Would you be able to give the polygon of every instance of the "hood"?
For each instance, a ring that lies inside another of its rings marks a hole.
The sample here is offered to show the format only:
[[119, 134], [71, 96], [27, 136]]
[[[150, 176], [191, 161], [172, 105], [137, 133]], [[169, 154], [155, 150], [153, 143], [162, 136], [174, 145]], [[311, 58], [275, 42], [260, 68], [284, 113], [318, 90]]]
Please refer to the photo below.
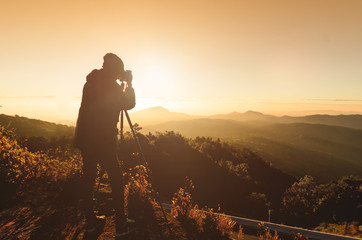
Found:
[[102, 81], [102, 77], [103, 73], [101, 70], [96, 69], [94, 70], [89, 74], [88, 74], [86, 78], [87, 82], [92, 83], [94, 83]]

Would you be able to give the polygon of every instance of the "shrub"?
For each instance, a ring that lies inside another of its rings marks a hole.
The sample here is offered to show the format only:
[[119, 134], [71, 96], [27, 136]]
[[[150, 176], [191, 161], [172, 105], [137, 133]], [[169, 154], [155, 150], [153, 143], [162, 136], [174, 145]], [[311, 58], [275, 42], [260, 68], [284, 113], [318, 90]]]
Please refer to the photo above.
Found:
[[297, 233], [296, 237], [295, 235], [293, 239], [296, 240], [308, 240], [309, 238], [302, 235], [303, 234]]
[[69, 176], [78, 172], [81, 166], [80, 155], [74, 155], [66, 161], [65, 161], [56, 157], [50, 157], [45, 153], [31, 153], [25, 148], [20, 147], [11, 132], [1, 127], [0, 130], [0, 182], [15, 184], [19, 186], [26, 187], [32, 184], [42, 184], [51, 183], [66, 179]]
[[154, 206], [157, 204], [154, 199], [154, 195], [155, 193], [150, 182], [148, 180], [149, 176], [146, 167], [142, 165], [139, 165], [129, 169], [124, 175], [127, 180], [127, 184], [125, 186], [125, 207], [129, 218], [136, 220], [136, 223], [142, 225], [154, 224], [156, 222], [154, 212]]
[[264, 223], [259, 223], [257, 229], [257, 235], [260, 240], [280, 240], [279, 235], [278, 237], [277, 231], [274, 231], [274, 235], [271, 233], [269, 228], [264, 226]]
[[199, 209], [198, 205], [192, 202], [191, 193], [190, 193], [194, 188], [191, 180], [187, 178], [186, 179], [184, 188], [180, 188], [174, 195], [172, 202], [172, 206], [171, 215], [179, 220], [191, 239], [229, 239], [229, 236], [233, 229], [235, 222], [228, 217], [223, 214], [219, 213], [215, 213], [213, 209], [205, 207], [204, 209]]

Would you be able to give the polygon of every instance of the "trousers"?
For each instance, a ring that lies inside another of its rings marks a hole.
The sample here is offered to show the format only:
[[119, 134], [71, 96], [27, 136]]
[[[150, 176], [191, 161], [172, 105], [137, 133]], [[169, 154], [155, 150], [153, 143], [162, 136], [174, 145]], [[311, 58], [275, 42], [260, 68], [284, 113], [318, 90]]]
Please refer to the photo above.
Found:
[[116, 212], [116, 216], [117, 215], [121, 217], [125, 215], [124, 208], [124, 190], [123, 173], [121, 168], [119, 164], [117, 153], [117, 142], [116, 138], [113, 140], [107, 142], [109, 143], [102, 142], [99, 144], [108, 147], [103, 147], [99, 148], [95, 147], [83, 148], [81, 150], [83, 161], [83, 178], [84, 186], [83, 193], [84, 207], [84, 211], [86, 218], [94, 216], [93, 210], [93, 195], [95, 179], [97, 175], [97, 164], [100, 164], [101, 168], [106, 171], [109, 177], [112, 190], [112, 206]]

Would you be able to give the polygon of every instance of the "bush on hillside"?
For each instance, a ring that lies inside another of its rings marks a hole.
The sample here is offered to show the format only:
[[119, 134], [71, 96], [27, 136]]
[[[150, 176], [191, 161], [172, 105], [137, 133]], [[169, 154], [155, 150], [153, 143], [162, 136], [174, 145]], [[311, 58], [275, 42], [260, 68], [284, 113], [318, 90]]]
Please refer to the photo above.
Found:
[[0, 132], [0, 181], [4, 183], [16, 184], [16, 185], [24, 187], [35, 184], [53, 183], [57, 181], [66, 179], [66, 178], [79, 170], [81, 161], [79, 155], [73, 155], [65, 161], [56, 157], [51, 159], [46, 153], [35, 153], [29, 152], [26, 148], [22, 148], [15, 139], [13, 133], [1, 127]]
[[171, 215], [176, 218], [180, 221], [187, 234], [189, 239], [229, 239], [229, 237], [232, 232], [235, 225], [235, 222], [228, 217], [221, 213], [215, 213], [213, 209], [206, 207], [202, 209], [199, 209], [198, 205], [193, 203], [190, 192], [194, 189], [193, 183], [190, 179], [186, 178], [185, 185], [184, 187], [179, 189], [174, 195], [172, 202], [172, 206]]
[[285, 216], [292, 224], [303, 225], [307, 222], [310, 223], [310, 226], [314, 226], [321, 222], [326, 221], [333, 223], [336, 223], [344, 221], [354, 221], [359, 220], [362, 213], [361, 210], [361, 199], [362, 179], [357, 177], [343, 177], [342, 179], [325, 184], [317, 184], [311, 176], [305, 176], [298, 181], [294, 183], [290, 188], [286, 190], [282, 203]]

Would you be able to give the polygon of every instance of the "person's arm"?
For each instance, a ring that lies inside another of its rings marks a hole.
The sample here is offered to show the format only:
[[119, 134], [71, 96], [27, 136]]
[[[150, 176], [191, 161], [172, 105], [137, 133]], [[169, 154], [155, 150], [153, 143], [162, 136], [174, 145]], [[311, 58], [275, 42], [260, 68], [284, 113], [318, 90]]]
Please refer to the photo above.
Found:
[[132, 84], [128, 84], [128, 86], [125, 91], [121, 93], [121, 99], [120, 103], [122, 111], [123, 110], [129, 110], [135, 107], [136, 103], [135, 94], [134, 90], [132, 86]]
[[132, 82], [133, 78], [131, 71], [127, 71], [129, 75], [128, 76], [127, 88], [126, 89], [124, 92], [122, 90], [121, 99], [121, 109], [124, 110], [129, 110], [135, 107], [136, 103], [135, 94], [134, 90], [132, 86]]

